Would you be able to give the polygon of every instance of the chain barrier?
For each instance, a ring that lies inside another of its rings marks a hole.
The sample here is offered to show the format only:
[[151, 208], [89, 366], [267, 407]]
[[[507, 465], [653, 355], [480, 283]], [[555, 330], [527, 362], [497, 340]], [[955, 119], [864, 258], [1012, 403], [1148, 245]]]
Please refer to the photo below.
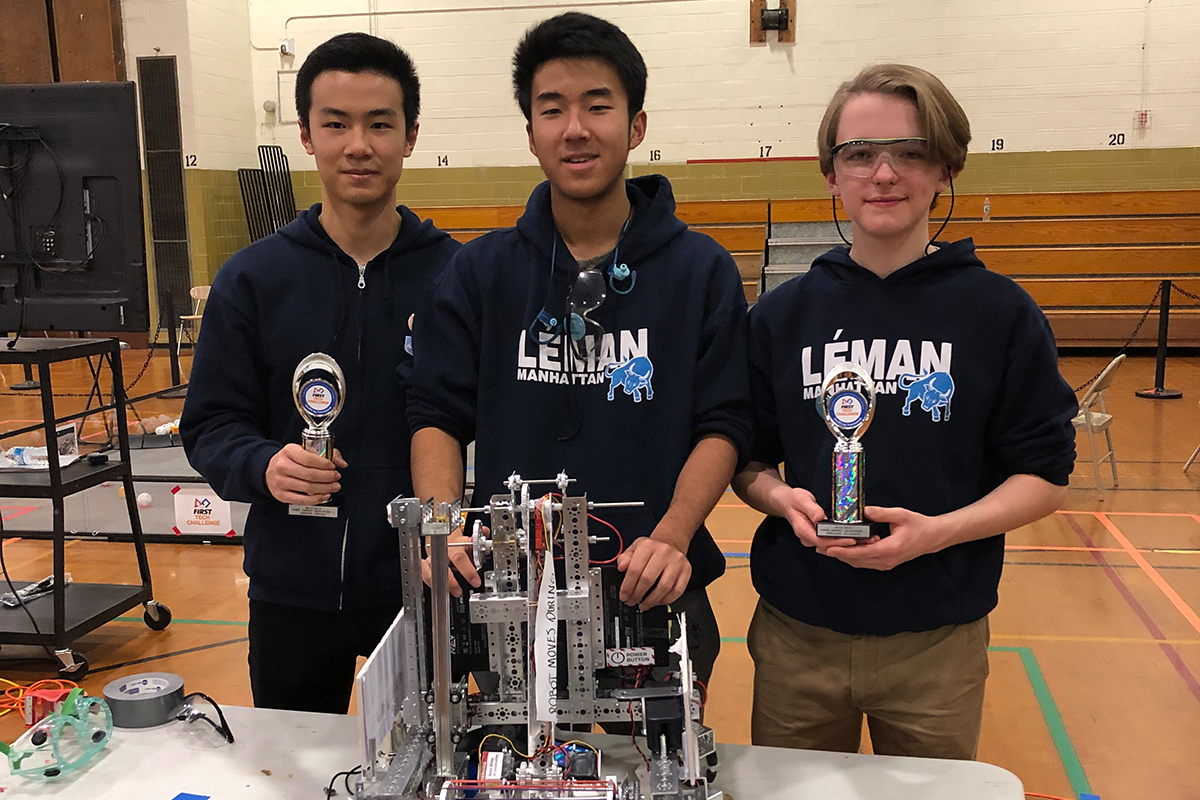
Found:
[[[1113, 357], [1114, 358], [1126, 352], [1142, 328], [1150, 313], [1158, 304], [1162, 291], [1162, 283], [1160, 282], [1152, 299], [1139, 320], [1133, 331], [1125, 342]], [[1085, 382], [1072, 390], [1077, 394], [1084, 390], [1094, 382], [1103, 373], [1103, 368]]]
[[1194, 300], [1200, 301], [1200, 296], [1190, 292], [1182, 288], [1178, 285], [1172, 282], [1172, 291], [1183, 295]]

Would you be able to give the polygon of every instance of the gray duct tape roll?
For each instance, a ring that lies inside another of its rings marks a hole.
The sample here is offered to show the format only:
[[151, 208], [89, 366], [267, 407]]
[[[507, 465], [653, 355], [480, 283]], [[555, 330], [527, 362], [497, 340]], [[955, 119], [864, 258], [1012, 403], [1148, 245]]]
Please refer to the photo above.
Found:
[[184, 695], [184, 685], [181, 676], [169, 673], [145, 673], [116, 679], [103, 688], [103, 695], [110, 708], [114, 726], [124, 728], [145, 728], [163, 724], [171, 718], [171, 713], [181, 705]]

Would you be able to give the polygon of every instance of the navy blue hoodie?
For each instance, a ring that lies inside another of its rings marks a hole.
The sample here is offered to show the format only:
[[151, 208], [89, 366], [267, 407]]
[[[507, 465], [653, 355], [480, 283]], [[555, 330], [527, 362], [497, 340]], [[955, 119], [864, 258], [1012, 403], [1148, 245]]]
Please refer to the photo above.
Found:
[[[252, 503], [245, 531], [245, 573], [250, 577], [250, 599], [330, 611], [400, 603], [398, 538], [386, 521], [385, 504], [397, 495], [411, 493], [408, 433], [404, 418], [405, 388], [397, 378], [397, 366], [412, 359], [405, 351], [407, 321], [430, 282], [441, 272], [460, 245], [401, 205], [401, 228], [393, 244], [366, 266], [361, 287], [359, 268], [329, 237], [319, 223], [320, 203], [280, 230], [235, 254], [217, 273], [205, 311], [181, 423], [181, 433], [190, 462], [223, 499]], [[300, 359], [318, 350], [336, 358], [347, 380], [345, 405], [332, 427], [336, 446], [350, 466], [341, 470], [340, 512], [336, 519], [289, 516], [286, 505], [274, 499], [264, 483], [268, 461], [287, 443], [299, 443], [304, 425], [293, 402], [291, 381]]]
[[[819, 415], [815, 399], [825, 370], [834, 363], [849, 360], [868, 367], [878, 391], [875, 417], [861, 440], [865, 455], [863, 496], [867, 505], [903, 507], [929, 516], [953, 511], [980, 499], [1014, 474], [1031, 474], [1064, 486], [1074, 465], [1074, 395], [1059, 373], [1055, 343], [1046, 319], [1029, 295], [1008, 278], [991, 272], [976, 258], [971, 239], [949, 244], [882, 279], [850, 259], [847, 248], [837, 248], [815, 260], [811, 271], [764, 295], [750, 314], [750, 355], [756, 429], [752, 459], [769, 464], [784, 463], [787, 483], [808, 489], [830, 515], [832, 435]], [[1005, 543], [1002, 535], [956, 545], [883, 571], [855, 568], [802, 545], [784, 519], [768, 517], [755, 533], [750, 564], [755, 587], [770, 605], [803, 622], [849, 634], [887, 635], [979, 620], [995, 606]]]
[[[596, 512], [619, 529], [626, 544], [651, 532], [670, 504], [679, 472], [700, 436], [721, 433], [734, 442], [744, 460], [749, 444], [750, 426], [745, 348], [746, 303], [738, 272], [730, 255], [709, 237], [692, 231], [674, 215], [675, 202], [666, 178], [649, 175], [626, 182], [633, 215], [616, 251], [632, 272], [633, 288], [623, 295], [609, 288], [606, 300], [590, 317], [604, 328], [606, 336], [586, 338], [587, 355], [576, 362], [560, 338], [540, 346], [527, 331], [543, 306], [558, 320], [578, 266], [558, 234], [551, 215], [549, 183], [536, 188], [515, 228], [490, 233], [464, 246], [435, 285], [430, 302], [416, 317], [418, 347], [408, 405], [412, 431], [435, 426], [465, 443], [475, 440], [475, 505], [486, 503], [514, 470], [529, 479], [553, 478], [563, 469], [579, 481], [571, 490], [585, 492], [592, 501], [644, 501], [646, 507]], [[704, 587], [724, 571], [724, 558], [706, 529], [700, 528], [689, 549], [693, 587]], [[618, 545], [614, 540], [593, 550], [594, 560], [615, 556]]]

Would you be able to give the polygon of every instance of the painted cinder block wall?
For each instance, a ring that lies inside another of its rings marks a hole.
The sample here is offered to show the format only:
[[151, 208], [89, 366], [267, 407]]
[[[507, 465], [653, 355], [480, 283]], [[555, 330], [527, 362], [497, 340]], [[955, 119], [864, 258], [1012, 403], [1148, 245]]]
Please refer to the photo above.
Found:
[[[962, 0], [915, 0], [903, 3], [827, 0], [799, 4], [795, 45], [749, 45], [746, 0], [632, 1], [587, 10], [619, 23], [643, 53], [650, 71], [648, 137], [631, 159], [631, 173], [660, 171], [672, 177], [681, 200], [822, 196], [824, 188], [813, 161], [729, 161], [762, 157], [812, 158], [816, 128], [828, 98], [840, 83], [866, 64], [900, 60], [932, 70], [953, 90], [972, 120], [974, 142], [959, 187], [963, 192], [1072, 191], [1095, 189], [1200, 188], [1200, 17], [1193, 0], [1012, 0], [1001, 4]], [[319, 199], [319, 181], [297, 138], [293, 97], [294, 70], [320, 41], [346, 30], [364, 30], [393, 39], [412, 53], [421, 74], [423, 98], [420, 138], [398, 193], [413, 205], [521, 204], [540, 176], [527, 146], [523, 118], [512, 99], [509, 72], [514, 43], [531, 23], [571, 7], [460, 11], [488, 4], [381, 0], [125, 0], [127, 56], [178, 51], [188, 163], [189, 209], [198, 283], [245, 240], [234, 169], [255, 164], [257, 143], [280, 143], [290, 159], [299, 206]], [[279, 53], [280, 40], [290, 40], [295, 56]], [[1136, 124], [1139, 110], [1150, 111], [1146, 127]], [[375, 14], [403, 9], [423, 13]]]

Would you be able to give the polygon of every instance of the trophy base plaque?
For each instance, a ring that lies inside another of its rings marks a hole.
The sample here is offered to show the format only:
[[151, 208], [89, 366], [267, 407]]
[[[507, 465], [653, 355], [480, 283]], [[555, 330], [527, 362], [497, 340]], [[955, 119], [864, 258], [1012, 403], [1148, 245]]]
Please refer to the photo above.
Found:
[[870, 522], [842, 522], [822, 521], [816, 525], [816, 535], [821, 538], [838, 538], [867, 539], [872, 536], [872, 526]]

